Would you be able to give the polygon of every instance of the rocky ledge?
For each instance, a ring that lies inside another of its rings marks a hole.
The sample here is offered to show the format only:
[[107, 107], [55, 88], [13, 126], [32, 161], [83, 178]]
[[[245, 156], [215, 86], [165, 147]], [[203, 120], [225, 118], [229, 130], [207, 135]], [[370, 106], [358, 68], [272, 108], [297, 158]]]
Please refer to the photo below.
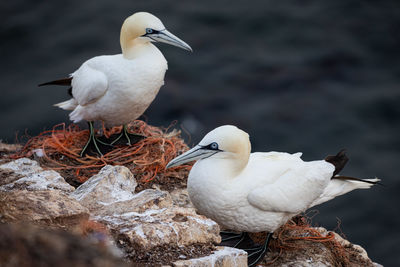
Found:
[[[232, 248], [215, 246], [220, 242], [219, 227], [215, 222], [197, 213], [191, 204], [185, 189], [176, 189], [169, 192], [160, 190], [156, 185], [151, 189], [135, 192], [137, 183], [132, 173], [124, 166], [107, 166], [76, 189], [68, 184], [56, 171], [42, 169], [37, 162], [26, 158], [0, 164], [0, 235], [5, 237], [0, 240], [0, 261], [7, 266], [33, 266], [28, 264], [34, 262], [41, 266], [53, 266], [60, 263], [71, 265], [92, 266], [247, 266], [247, 255], [244, 251]], [[328, 247], [321, 243], [308, 242], [301, 250], [271, 251], [261, 264], [271, 266], [335, 266], [340, 260]], [[351, 266], [378, 266], [369, 259], [365, 250], [336, 235], [335, 237], [351, 257]], [[321, 233], [328, 234], [327, 229], [317, 228]]]

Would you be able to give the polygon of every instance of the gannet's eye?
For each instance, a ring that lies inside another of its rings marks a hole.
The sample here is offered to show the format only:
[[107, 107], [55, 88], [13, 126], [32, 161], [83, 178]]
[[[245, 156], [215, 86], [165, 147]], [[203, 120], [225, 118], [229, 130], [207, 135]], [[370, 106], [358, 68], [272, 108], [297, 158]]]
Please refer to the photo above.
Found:
[[153, 33], [153, 29], [150, 28], [146, 28], [146, 33], [149, 34]]
[[218, 150], [218, 144], [215, 142], [214, 142], [209, 145], [210, 149], [214, 150]]
[[218, 144], [219, 143], [213, 142], [208, 145], [199, 146], [202, 148], [200, 149], [211, 150], [222, 151], [219, 148]]

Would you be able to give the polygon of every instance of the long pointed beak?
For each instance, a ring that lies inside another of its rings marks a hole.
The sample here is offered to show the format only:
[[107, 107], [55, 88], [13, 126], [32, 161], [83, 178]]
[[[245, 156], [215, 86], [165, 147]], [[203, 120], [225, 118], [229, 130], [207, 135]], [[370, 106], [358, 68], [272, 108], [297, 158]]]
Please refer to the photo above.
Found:
[[160, 42], [166, 43], [183, 49], [193, 52], [192, 48], [186, 43], [182, 40], [177, 37], [176, 36], [165, 29], [166, 30], [159, 31], [159, 32], [155, 34], [151, 34], [147, 35], [147, 36], [155, 41]]
[[172, 160], [167, 164], [166, 169], [177, 166], [181, 165], [188, 162], [194, 161], [212, 156], [213, 154], [218, 153], [218, 151], [203, 149], [201, 146], [197, 145], [188, 151], [179, 156]]

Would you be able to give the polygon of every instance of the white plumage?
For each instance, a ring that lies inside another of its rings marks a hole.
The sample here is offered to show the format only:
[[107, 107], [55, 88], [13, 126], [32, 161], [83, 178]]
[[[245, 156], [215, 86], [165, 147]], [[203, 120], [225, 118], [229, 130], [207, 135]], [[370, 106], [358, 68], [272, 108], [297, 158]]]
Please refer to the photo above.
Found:
[[78, 70], [71, 74], [72, 80], [72, 90], [73, 98], [65, 102], [57, 104], [62, 109], [73, 110], [70, 114], [70, 119], [76, 123], [83, 120], [90, 121], [95, 121], [99, 120], [104, 121], [107, 126], [121, 125], [128, 123], [143, 114], [157, 94], [160, 88], [164, 83], [164, 76], [167, 69], [167, 62], [159, 50], [150, 43], [149, 50], [134, 59], [126, 59], [122, 55], [104, 56], [99, 56], [86, 61]]
[[256, 153], [250, 153], [250, 143], [248, 134], [234, 126], [221, 126], [208, 133], [197, 146], [170, 162], [167, 167], [179, 165], [192, 160], [197, 160], [190, 172], [188, 180], [188, 190], [191, 201], [199, 212], [214, 220], [227, 229], [248, 232], [274, 231], [293, 216], [311, 207], [358, 188], [368, 188], [379, 180], [371, 179], [359, 181], [331, 179], [335, 170], [335, 166], [324, 160], [306, 162], [301, 159], [301, 153], [291, 154], [278, 152]]
[[[112, 146], [116, 141], [126, 139], [128, 145], [131, 145], [131, 138], [125, 125], [138, 118], [149, 106], [156, 96], [160, 88], [164, 83], [164, 78], [167, 67], [167, 62], [163, 55], [151, 42], [162, 42], [192, 51], [189, 45], [165, 29], [163, 23], [152, 14], [144, 12], [138, 12], [127, 18], [122, 25], [120, 39], [122, 54], [115, 55], [99, 56], [90, 59], [83, 63], [80, 68], [71, 74], [69, 78], [49, 82], [39, 85], [69, 85], [72, 98], [68, 100], [54, 105], [65, 110], [72, 110], [68, 117], [75, 123], [85, 120], [89, 122], [89, 129], [90, 133], [88, 141], [81, 151], [81, 156], [91, 151], [97, 151], [98, 155], [102, 155], [99, 145]], [[123, 130], [120, 135], [109, 143], [96, 139], [92, 121], [103, 121], [107, 127], [119, 125], [124, 125]], [[136, 135], [135, 142], [138, 140]]]
[[[94, 57], [83, 63], [80, 68], [71, 74], [72, 99], [56, 104], [60, 108], [71, 111], [70, 118], [73, 122], [102, 120], [108, 126], [127, 124], [142, 115], [154, 99], [164, 82], [164, 78], [167, 68], [167, 62], [162, 53], [150, 42], [164, 42], [191, 51], [190, 46], [166, 30], [162, 22], [153, 15], [145, 12], [138, 12], [126, 19], [122, 26], [120, 39], [122, 54], [101, 56]], [[54, 81], [46, 84], [60, 84], [59, 81]]]

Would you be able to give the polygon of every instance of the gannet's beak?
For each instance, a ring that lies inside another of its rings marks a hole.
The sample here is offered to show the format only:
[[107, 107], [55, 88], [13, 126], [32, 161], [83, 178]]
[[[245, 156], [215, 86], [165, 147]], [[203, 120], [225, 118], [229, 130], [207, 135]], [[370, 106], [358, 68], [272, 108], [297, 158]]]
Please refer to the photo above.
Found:
[[211, 150], [199, 145], [197, 145], [188, 151], [179, 156], [172, 160], [167, 164], [166, 169], [184, 164], [185, 163], [202, 159], [209, 157], [221, 151], [222, 150]]
[[157, 42], [161, 42], [165, 43], [193, 52], [192, 48], [186, 43], [182, 40], [177, 37], [168, 31], [169, 30], [163, 29], [165, 30], [158, 31], [157, 33], [151, 34], [147, 34], [146, 36], [153, 40]]

